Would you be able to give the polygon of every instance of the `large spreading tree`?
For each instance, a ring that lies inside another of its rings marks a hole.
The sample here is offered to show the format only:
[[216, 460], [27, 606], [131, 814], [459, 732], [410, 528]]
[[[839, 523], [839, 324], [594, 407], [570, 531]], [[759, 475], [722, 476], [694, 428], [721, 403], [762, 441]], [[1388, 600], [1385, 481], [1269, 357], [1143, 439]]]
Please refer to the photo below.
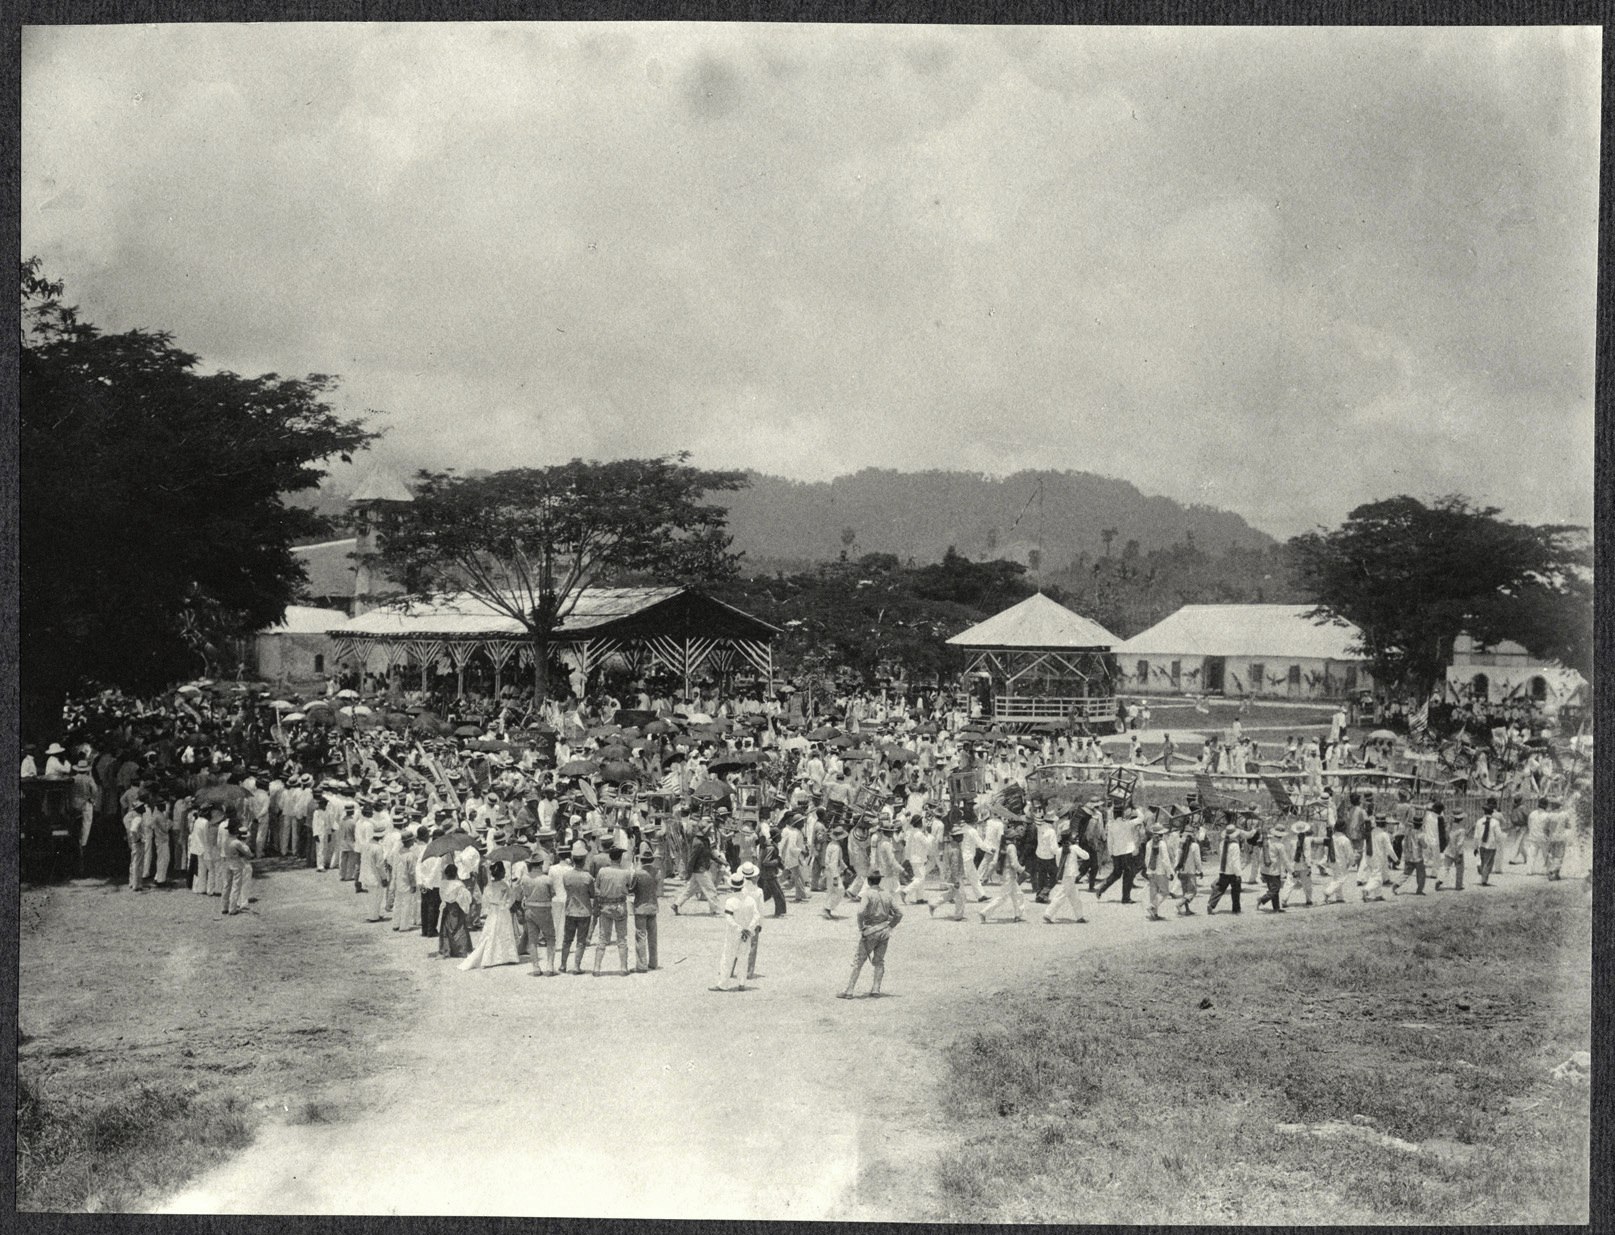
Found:
[[1467, 633], [1486, 646], [1512, 639], [1540, 657], [1557, 660], [1590, 676], [1592, 655], [1591, 547], [1586, 529], [1569, 525], [1532, 525], [1505, 520], [1497, 507], [1476, 507], [1456, 494], [1426, 504], [1410, 496], [1400, 496], [1357, 507], [1338, 530], [1300, 535], [1289, 542], [1298, 581], [1318, 603], [1313, 616], [1345, 619], [1360, 628], [1362, 649], [1380, 686], [1422, 695], [1442, 680], [1458, 634]]
[[737, 490], [747, 484], [744, 473], [696, 469], [684, 453], [669, 457], [598, 462], [578, 460], [542, 468], [519, 468], [481, 475], [458, 475], [451, 471], [420, 471], [413, 501], [380, 513], [376, 550], [370, 562], [416, 596], [466, 592], [521, 625], [532, 647], [536, 699], [541, 702], [548, 693], [548, 662], [554, 638], [587, 588], [652, 579], [689, 585], [715, 582], [733, 575], [739, 555], [730, 553], [726, 509], [701, 500], [706, 493]]
[[198, 357], [176, 347], [169, 333], [140, 330], [105, 335], [62, 302], [63, 285], [46, 278], [33, 258], [21, 265], [20, 432], [20, 598], [23, 722], [31, 733], [54, 737], [66, 693], [89, 683], [145, 692], [216, 667], [235, 639], [277, 622], [304, 579], [291, 545], [325, 529], [317, 515], [285, 505], [280, 495], [313, 487], [330, 457], [348, 458], [375, 437], [358, 421], [339, 417], [325, 401], [335, 382], [324, 374], [293, 378], [197, 372]]

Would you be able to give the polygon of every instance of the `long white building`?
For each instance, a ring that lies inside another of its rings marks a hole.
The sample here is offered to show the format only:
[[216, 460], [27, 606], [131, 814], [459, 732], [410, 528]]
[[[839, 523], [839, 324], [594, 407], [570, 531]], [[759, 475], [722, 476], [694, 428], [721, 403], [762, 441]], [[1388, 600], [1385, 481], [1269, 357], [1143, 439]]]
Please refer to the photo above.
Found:
[[1114, 647], [1121, 689], [1138, 692], [1304, 699], [1331, 698], [1373, 688], [1363, 657], [1352, 649], [1359, 631], [1351, 624], [1321, 624], [1307, 616], [1310, 605], [1254, 604], [1201, 604], [1184, 606], [1163, 621]]

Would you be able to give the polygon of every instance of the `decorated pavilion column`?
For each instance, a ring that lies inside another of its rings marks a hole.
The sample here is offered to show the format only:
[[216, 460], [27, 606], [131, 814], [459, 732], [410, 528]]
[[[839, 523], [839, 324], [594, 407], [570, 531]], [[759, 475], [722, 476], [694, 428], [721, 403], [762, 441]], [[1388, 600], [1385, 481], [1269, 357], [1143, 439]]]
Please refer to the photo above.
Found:
[[464, 698], [464, 670], [471, 657], [476, 651], [479, 645], [473, 641], [449, 641], [446, 647], [456, 672], [456, 698]]

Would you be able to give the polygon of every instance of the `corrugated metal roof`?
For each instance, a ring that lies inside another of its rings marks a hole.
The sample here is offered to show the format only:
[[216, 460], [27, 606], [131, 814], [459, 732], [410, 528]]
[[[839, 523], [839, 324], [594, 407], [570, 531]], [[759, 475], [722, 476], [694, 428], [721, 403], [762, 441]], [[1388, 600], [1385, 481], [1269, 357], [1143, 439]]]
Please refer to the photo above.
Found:
[[310, 598], [333, 597], [352, 597], [354, 593], [356, 566], [352, 556], [358, 541], [351, 537], [313, 545], [294, 547], [292, 551], [303, 563], [308, 581], [302, 593]]
[[1306, 615], [1311, 605], [1239, 604], [1186, 605], [1156, 625], [1121, 643], [1115, 650], [1118, 655], [1222, 656], [1227, 657], [1263, 656], [1298, 659], [1361, 660], [1361, 654], [1350, 650], [1359, 633], [1354, 625], [1318, 624]]
[[341, 610], [295, 605], [288, 605], [282, 622], [257, 633], [264, 634], [319, 634], [328, 632], [332, 627], [344, 623], [348, 616]]
[[[523, 637], [526, 631], [518, 621], [471, 594], [462, 593], [429, 601], [416, 600], [389, 604], [332, 627], [332, 633], [377, 637], [472, 636]], [[629, 616], [678, 595], [683, 589], [676, 586], [585, 588], [557, 632], [562, 635], [574, 635]]]
[[976, 648], [1108, 648], [1118, 642], [1114, 636], [1097, 623], [1078, 614], [1041, 593], [1037, 593], [1023, 601], [949, 639], [951, 645]]

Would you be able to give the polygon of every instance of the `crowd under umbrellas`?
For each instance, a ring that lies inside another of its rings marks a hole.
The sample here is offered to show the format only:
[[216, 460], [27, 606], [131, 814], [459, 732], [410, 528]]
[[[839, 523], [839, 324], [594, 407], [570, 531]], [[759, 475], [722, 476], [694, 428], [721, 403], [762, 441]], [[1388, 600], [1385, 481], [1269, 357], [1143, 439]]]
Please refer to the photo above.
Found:
[[67, 717], [73, 751], [52, 743], [84, 782], [85, 843], [98, 817], [113, 814], [128, 850], [131, 889], [166, 884], [172, 870], [229, 916], [255, 905], [254, 861], [288, 858], [351, 886], [366, 920], [431, 939], [429, 954], [468, 972], [524, 963], [534, 976], [658, 973], [658, 918], [702, 911], [725, 919], [713, 991], [743, 990], [754, 981], [765, 919], [785, 918], [792, 903], [833, 920], [849, 919], [854, 948], [848, 995], [867, 961], [880, 995], [888, 943], [909, 910], [923, 907], [922, 922], [1083, 922], [1118, 884], [1117, 904], [1151, 919], [1241, 910], [1247, 890], [1266, 913], [1343, 902], [1491, 884], [1500, 873], [1560, 878], [1586, 858], [1577, 816], [1585, 770], [1526, 740], [1511, 756], [1455, 776], [1396, 770], [1420, 766], [1405, 737], [1381, 730], [1352, 741], [1339, 716], [1327, 736], [1260, 746], [1234, 724], [1174, 770], [1170, 738], [1152, 759], [1133, 735], [1101, 739], [1054, 723], [1016, 734], [982, 722], [942, 693], [897, 701], [854, 693], [811, 715], [762, 697], [624, 709], [611, 698], [524, 713], [492, 703], [448, 717], [400, 696], [274, 694], [266, 685], [198, 681], [151, 702], [107, 694], [82, 702]]

